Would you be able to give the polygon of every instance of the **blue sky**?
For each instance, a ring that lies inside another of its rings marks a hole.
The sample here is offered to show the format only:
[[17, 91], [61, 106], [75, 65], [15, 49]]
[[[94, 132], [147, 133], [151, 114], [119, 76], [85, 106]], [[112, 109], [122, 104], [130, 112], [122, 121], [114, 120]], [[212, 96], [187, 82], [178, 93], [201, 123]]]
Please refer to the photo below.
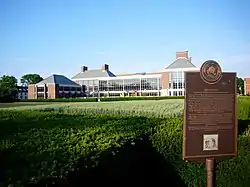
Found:
[[236, 1], [224, 0], [178, 0], [70, 0], [0, 0], [0, 77], [4, 74], [11, 74], [18, 78], [27, 73], [38, 73], [45, 78], [53, 73], [66, 75], [70, 78], [80, 70], [80, 66], [86, 65], [91, 69], [100, 68], [103, 63], [109, 64], [112, 72], [117, 73], [130, 73], [159, 71], [174, 61], [176, 51], [188, 50], [195, 66], [200, 66], [202, 62], [208, 59], [214, 59], [219, 61], [224, 71], [235, 71], [242, 77], [250, 77], [250, 26], [249, 22], [250, 14], [249, 10], [250, 4], [247, 0]]

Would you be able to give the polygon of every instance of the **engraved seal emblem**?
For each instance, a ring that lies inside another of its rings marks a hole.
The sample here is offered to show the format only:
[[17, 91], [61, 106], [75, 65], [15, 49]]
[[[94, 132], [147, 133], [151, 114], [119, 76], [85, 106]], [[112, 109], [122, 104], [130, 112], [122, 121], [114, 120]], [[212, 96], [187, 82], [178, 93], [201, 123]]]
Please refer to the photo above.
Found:
[[209, 61], [205, 61], [201, 67], [200, 72], [201, 77], [203, 80], [205, 82], [209, 84], [214, 84], [216, 83], [221, 79], [222, 75], [222, 71], [220, 66], [216, 61], [212, 60], [207, 60]]

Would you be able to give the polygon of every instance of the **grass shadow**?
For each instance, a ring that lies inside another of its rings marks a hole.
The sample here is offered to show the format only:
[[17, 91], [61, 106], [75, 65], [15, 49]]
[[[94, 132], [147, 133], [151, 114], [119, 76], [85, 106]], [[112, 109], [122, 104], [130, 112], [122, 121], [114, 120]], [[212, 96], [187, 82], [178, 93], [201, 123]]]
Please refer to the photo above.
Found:
[[115, 155], [105, 153], [101, 158], [100, 164], [95, 168], [90, 169], [86, 169], [83, 165], [83, 161], [80, 161], [78, 167], [80, 168], [78, 172], [71, 173], [66, 181], [55, 181], [57, 185], [53, 185], [51, 181], [44, 181], [39, 184], [31, 186], [59, 186], [64, 187], [85, 186], [89, 187], [102, 185], [103, 186], [126, 186], [137, 185], [141, 186], [152, 185], [156, 187], [164, 185], [165, 186], [186, 187], [186, 186], [172, 165], [172, 164], [167, 162], [164, 157], [159, 154], [153, 147], [150, 141], [146, 139], [147, 140], [136, 140], [135, 145], [127, 144]]
[[[13, 181], [17, 181], [21, 178], [27, 178], [29, 170], [28, 172], [27, 167], [28, 169], [30, 163], [25, 159], [19, 156], [14, 148], [8, 148], [10, 149], [1, 150], [0, 153], [0, 185], [1, 183], [2, 182], [7, 181], [10, 179]], [[10, 181], [9, 181], [10, 183], [12, 182]]]
[[243, 120], [239, 119], [238, 122], [238, 135], [242, 135], [250, 125], [250, 120]]

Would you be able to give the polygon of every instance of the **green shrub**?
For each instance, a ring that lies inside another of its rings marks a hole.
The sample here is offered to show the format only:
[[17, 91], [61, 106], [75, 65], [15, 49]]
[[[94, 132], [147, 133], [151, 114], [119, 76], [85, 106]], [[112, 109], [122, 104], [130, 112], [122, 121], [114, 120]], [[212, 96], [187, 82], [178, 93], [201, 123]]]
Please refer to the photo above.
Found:
[[69, 173], [77, 170], [76, 166], [81, 157], [85, 160], [85, 167], [90, 168], [96, 167], [100, 159], [100, 155], [107, 150], [112, 148], [114, 150], [121, 147], [128, 142], [133, 142], [134, 139], [141, 137], [150, 132], [150, 127], [160, 123], [161, 119], [156, 120], [143, 117], [126, 117], [111, 115], [105, 115], [91, 114], [83, 116], [81, 115], [74, 115], [62, 114], [51, 111], [50, 112], [24, 111], [7, 111], [9, 112], [0, 111], [0, 133], [2, 141], [0, 146], [1, 156], [6, 154], [6, 152], [11, 152], [12, 157], [7, 156], [13, 160], [9, 160], [1, 161], [8, 162], [10, 166], [17, 160], [21, 160], [26, 166], [22, 168], [18, 167], [10, 168], [5, 168], [7, 176], [4, 181], [1, 181], [3, 186], [8, 186], [8, 184], [18, 185], [18, 181], [24, 184], [41, 182], [39, 181], [52, 178], [54, 179], [67, 177]]
[[[104, 102], [115, 101], [125, 101], [142, 100], [156, 100], [173, 99], [184, 99], [184, 97], [182, 96], [173, 96], [155, 97], [141, 97], [137, 96], [139, 97], [108, 97], [100, 98], [100, 101]], [[22, 102], [98, 102], [98, 98], [67, 98], [69, 99], [64, 98], [60, 99], [59, 98], [57, 99], [32, 99], [22, 100]]]
[[[154, 133], [151, 137], [152, 142], [157, 151], [173, 164], [176, 170], [182, 178], [186, 185], [191, 187], [196, 186], [206, 186], [206, 175], [205, 164], [189, 163], [182, 161], [182, 131], [181, 133], [182, 126], [182, 120], [175, 119], [170, 122], [166, 125], [162, 124], [154, 127]], [[232, 159], [226, 160], [219, 163], [216, 169], [217, 177], [217, 187], [248, 187], [250, 183], [250, 138], [246, 135], [242, 135], [244, 136], [239, 136], [238, 145], [238, 156]]]
[[[182, 159], [182, 126], [183, 120], [178, 117], [153, 117], [153, 115], [135, 116], [128, 113], [103, 113], [101, 114], [94, 110], [89, 110], [82, 113], [82, 110], [69, 111], [65, 112], [54, 110], [42, 110], [38, 111], [32, 110], [15, 111], [9, 110], [0, 110], [0, 135], [1, 139], [0, 150], [1, 151], [0, 166], [5, 167], [5, 178], [0, 182], [0, 186], [7, 186], [10, 184], [17, 186], [25, 185], [29, 183], [38, 183], [42, 180], [51, 178], [54, 180], [67, 178], [69, 174], [79, 169], [78, 164], [79, 160], [83, 159], [85, 168], [95, 168], [99, 166], [103, 154], [115, 155], [122, 149], [125, 144], [129, 143], [133, 144], [137, 138], [148, 138], [157, 152], [161, 154], [166, 160], [172, 164], [179, 175], [187, 186], [205, 186], [206, 180], [205, 164], [186, 163]], [[250, 138], [247, 129], [246, 132], [239, 136], [238, 145], [238, 157], [218, 163], [217, 170], [217, 187], [247, 187], [250, 183]], [[238, 118], [242, 120], [250, 120], [250, 99], [240, 96], [237, 100]], [[19, 168], [17, 163], [24, 163]], [[135, 111], [131, 110], [131, 114]]]
[[244, 120], [249, 120], [250, 118], [250, 97], [242, 96], [240, 97], [238, 97], [237, 100], [237, 106], [238, 118]]
[[31, 99], [21, 100], [21, 102], [96, 102], [98, 101], [97, 98], [84, 98], [86, 99], [80, 98], [60, 98], [56, 99]]

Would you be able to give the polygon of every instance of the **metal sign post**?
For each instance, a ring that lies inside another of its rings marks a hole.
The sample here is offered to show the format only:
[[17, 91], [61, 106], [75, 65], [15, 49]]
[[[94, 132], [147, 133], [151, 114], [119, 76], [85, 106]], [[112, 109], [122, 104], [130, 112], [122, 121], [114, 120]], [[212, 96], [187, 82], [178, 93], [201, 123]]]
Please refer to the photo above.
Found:
[[207, 158], [206, 160], [206, 164], [207, 180], [207, 187], [215, 187], [215, 180], [216, 182], [215, 173], [216, 168], [215, 161], [216, 163], [215, 159], [211, 158]]

